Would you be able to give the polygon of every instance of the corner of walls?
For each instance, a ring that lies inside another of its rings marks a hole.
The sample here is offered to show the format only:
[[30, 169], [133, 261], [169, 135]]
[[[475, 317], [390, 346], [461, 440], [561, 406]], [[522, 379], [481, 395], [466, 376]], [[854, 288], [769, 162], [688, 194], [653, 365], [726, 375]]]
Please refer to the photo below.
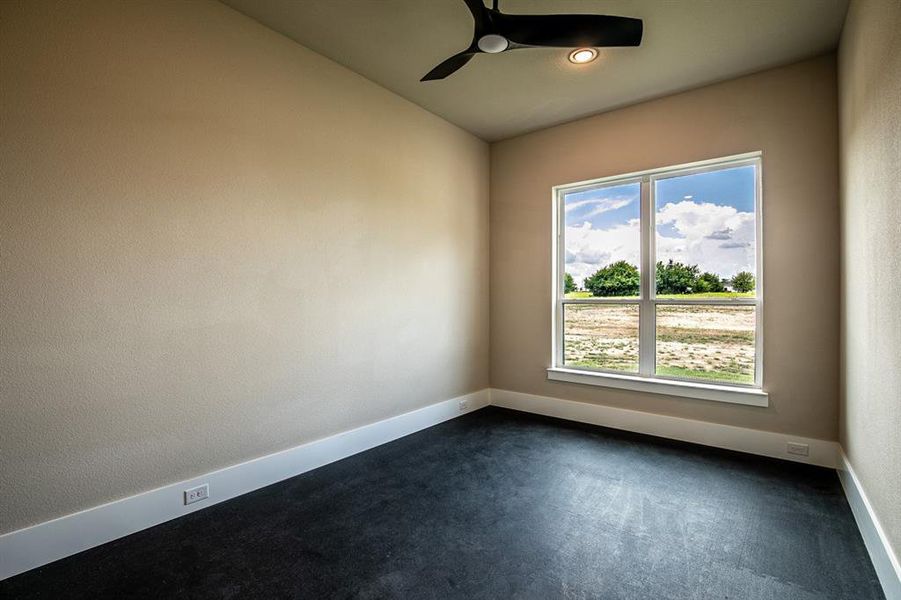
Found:
[[887, 600], [901, 600], [901, 562], [893, 549], [888, 536], [866, 492], [844, 452], [840, 449], [838, 470], [839, 479], [880, 582]]
[[838, 75], [840, 142], [839, 172], [841, 217], [841, 330], [840, 353], [841, 362], [839, 431], [843, 455], [842, 481], [870, 553], [888, 595], [893, 600], [900, 598], [898, 560], [901, 549], [901, 346], [901, 279], [897, 275], [901, 252], [901, 205], [897, 202], [901, 195], [901, 107], [901, 36], [901, 3], [894, 0], [851, 0], [839, 46]]

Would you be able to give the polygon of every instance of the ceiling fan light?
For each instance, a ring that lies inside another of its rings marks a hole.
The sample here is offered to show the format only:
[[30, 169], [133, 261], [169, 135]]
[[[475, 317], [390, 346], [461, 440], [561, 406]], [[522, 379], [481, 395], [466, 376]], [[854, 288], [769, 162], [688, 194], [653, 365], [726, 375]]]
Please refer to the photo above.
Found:
[[598, 55], [597, 49], [592, 48], [580, 48], [572, 51], [569, 55], [570, 62], [577, 64], [583, 64], [588, 63], [596, 59]]
[[494, 54], [505, 51], [509, 45], [509, 41], [503, 36], [495, 34], [488, 34], [483, 36], [478, 40], [477, 45], [483, 52]]

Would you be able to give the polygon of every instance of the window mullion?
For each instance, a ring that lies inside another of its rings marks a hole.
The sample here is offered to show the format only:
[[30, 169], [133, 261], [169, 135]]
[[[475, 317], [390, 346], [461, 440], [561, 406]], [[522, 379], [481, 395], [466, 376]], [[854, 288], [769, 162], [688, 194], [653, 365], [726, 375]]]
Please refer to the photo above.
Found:
[[554, 242], [556, 249], [555, 255], [557, 262], [554, 269], [554, 307], [555, 343], [553, 349], [552, 363], [559, 366], [564, 365], [564, 309], [563, 303], [564, 295], [565, 251], [565, 240], [564, 236], [565, 228], [564, 195], [559, 191], [555, 193], [554, 204], [554, 219], [556, 226]]
[[655, 311], [653, 299], [654, 290], [653, 247], [653, 202], [650, 177], [643, 177], [641, 185], [640, 230], [641, 239], [640, 258], [640, 291], [639, 332], [639, 375], [648, 377], [653, 376], [655, 371]]

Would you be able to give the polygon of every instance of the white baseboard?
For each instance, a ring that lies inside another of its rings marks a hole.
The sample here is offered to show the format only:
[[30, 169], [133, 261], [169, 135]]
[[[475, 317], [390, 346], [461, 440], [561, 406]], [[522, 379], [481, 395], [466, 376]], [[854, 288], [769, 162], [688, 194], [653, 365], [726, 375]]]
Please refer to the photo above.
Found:
[[[502, 407], [575, 421], [721, 448], [833, 468], [837, 467], [838, 447], [837, 442], [738, 427], [657, 414], [498, 389], [491, 389], [491, 404]], [[809, 456], [788, 454], [786, 445], [791, 442], [809, 445]]]
[[[189, 479], [12, 532], [0, 536], [0, 580], [196, 511], [372, 448], [488, 405], [490, 396], [488, 388], [325, 438]], [[183, 490], [204, 483], [209, 483], [210, 498], [188, 506], [183, 505]], [[466, 400], [466, 410], [460, 410], [460, 402]]]
[[[580, 422], [749, 453], [807, 463], [837, 469], [840, 480], [887, 600], [901, 600], [901, 566], [875, 513], [848, 460], [836, 442], [769, 432], [567, 400], [498, 389], [491, 389], [491, 405]], [[810, 453], [807, 457], [787, 454], [787, 442], [809, 444]]]
[[841, 451], [838, 472], [840, 480], [869, 554], [884, 591], [887, 600], [901, 600], [901, 563], [892, 550], [887, 537], [860, 482], [843, 451]]
[[[16, 531], [0, 535], [0, 580], [204, 508], [353, 455], [491, 404], [501, 407], [738, 451], [808, 463], [838, 469], [840, 479], [888, 600], [901, 600], [901, 571], [898, 559], [892, 552], [884, 532], [853, 470], [835, 442], [756, 430], [497, 389], [485, 389], [292, 448]], [[187, 506], [183, 505], [183, 490], [204, 483], [210, 485], [210, 499]], [[786, 454], [787, 442], [809, 444], [810, 455], [806, 457]], [[468, 404], [465, 410], [458, 408], [463, 400]]]

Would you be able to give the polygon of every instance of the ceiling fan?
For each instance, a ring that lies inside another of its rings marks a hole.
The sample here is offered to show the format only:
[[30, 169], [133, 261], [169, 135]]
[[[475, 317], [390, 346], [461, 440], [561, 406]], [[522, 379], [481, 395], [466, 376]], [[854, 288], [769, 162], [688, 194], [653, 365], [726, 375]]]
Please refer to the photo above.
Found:
[[498, 0], [493, 0], [493, 7], [489, 9], [484, 4], [484, 0], [463, 0], [474, 17], [474, 35], [469, 47], [439, 64], [423, 77], [421, 81], [444, 79], [465, 65], [478, 53], [494, 54], [515, 49], [535, 47], [562, 47], [566, 48], [593, 47], [637, 46], [642, 42], [643, 24], [641, 19], [615, 16], [586, 14], [525, 15], [503, 14], [498, 9]]

